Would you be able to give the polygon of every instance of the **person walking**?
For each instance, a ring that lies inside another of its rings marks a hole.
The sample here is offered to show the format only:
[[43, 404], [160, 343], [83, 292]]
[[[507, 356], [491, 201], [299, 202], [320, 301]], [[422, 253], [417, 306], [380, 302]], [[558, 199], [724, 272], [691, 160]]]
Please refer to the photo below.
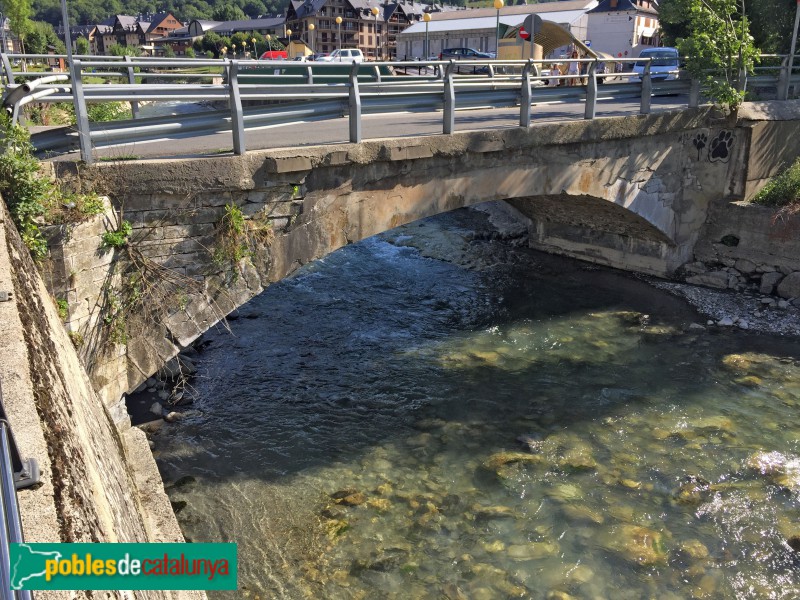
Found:
[[578, 52], [574, 49], [571, 56], [572, 60], [568, 64], [568, 74], [570, 77], [568, 85], [573, 86], [578, 85], [579, 79], [578, 80], [579, 71]]

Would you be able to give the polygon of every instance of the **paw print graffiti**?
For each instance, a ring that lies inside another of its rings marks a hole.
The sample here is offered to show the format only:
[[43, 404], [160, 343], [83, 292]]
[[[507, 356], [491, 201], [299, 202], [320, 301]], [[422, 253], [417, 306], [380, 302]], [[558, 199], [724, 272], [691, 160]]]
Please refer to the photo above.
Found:
[[735, 138], [731, 131], [723, 130], [710, 142], [708, 157], [710, 162], [727, 162], [730, 157], [730, 151], [733, 145]]
[[698, 160], [700, 160], [702, 150], [705, 148], [708, 140], [708, 136], [703, 132], [696, 135], [692, 142], [694, 146], [697, 150], [698, 156]]

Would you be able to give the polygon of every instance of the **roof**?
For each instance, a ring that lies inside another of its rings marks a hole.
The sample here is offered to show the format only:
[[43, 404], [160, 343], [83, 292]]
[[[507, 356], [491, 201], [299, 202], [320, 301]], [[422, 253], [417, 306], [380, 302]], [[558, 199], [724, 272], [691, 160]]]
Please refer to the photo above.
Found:
[[[428, 23], [428, 33], [459, 31], [494, 29], [497, 23], [496, 9], [492, 9], [492, 16], [475, 17], [465, 20], [464, 18], [432, 21]], [[572, 10], [551, 11], [544, 13], [538, 12], [544, 21], [560, 24], [572, 24], [587, 12], [582, 9]], [[505, 8], [500, 16], [500, 23], [509, 27], [516, 27], [522, 24], [531, 11], [515, 14], [504, 14]], [[417, 22], [405, 29], [400, 35], [407, 34], [424, 33], [426, 29], [425, 22]], [[555, 2], [551, 4], [563, 5], [572, 3], [566, 2]], [[526, 7], [513, 7], [516, 8], [535, 8], [531, 6]], [[477, 13], [483, 11], [468, 11]]]
[[[583, 14], [597, 6], [599, 0], [566, 0], [528, 5], [514, 6], [506, 6], [501, 9], [500, 17], [519, 14], [540, 14], [543, 18], [546, 13], [580, 10]], [[493, 8], [482, 8], [480, 9], [462, 10], [435, 12], [431, 12], [431, 25], [436, 21], [459, 19], [468, 19], [484, 17], [497, 18], [497, 10]]]
[[[241, 32], [252, 31], [260, 29], [273, 29], [282, 26], [285, 21], [285, 17], [271, 17], [273, 18], [253, 19], [218, 22], [209, 29], [218, 32]], [[200, 22], [202, 27], [204, 22]], [[207, 30], [204, 26], [203, 31]]]
[[[642, 12], [655, 15], [658, 15], [657, 4], [658, 4], [656, 0], [651, 0], [651, 8], [647, 8], [637, 5], [635, 0], [616, 0], [616, 6], [612, 7], [612, 2], [615, 0], [601, 0], [598, 5], [598, 6], [589, 11], [593, 13], [612, 12], [626, 12], [630, 11], [637, 12]], [[657, 5], [654, 8], [652, 5], [653, 4]]]

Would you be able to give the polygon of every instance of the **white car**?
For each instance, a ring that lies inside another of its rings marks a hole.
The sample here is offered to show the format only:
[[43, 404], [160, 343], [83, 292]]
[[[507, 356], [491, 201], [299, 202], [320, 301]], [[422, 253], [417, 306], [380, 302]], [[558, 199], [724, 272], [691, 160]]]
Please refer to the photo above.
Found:
[[327, 56], [317, 58], [318, 62], [347, 62], [351, 63], [353, 62], [360, 63], [364, 61], [364, 55], [360, 49], [343, 49], [339, 50], [335, 50]]

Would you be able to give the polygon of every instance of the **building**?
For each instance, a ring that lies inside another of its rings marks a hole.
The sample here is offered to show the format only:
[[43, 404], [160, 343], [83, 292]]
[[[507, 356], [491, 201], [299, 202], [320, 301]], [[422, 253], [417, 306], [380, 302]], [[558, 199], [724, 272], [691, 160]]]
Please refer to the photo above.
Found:
[[658, 13], [658, 4], [656, 0], [601, 0], [597, 6], [588, 12], [589, 24], [588, 38], [593, 46], [617, 57], [637, 57], [642, 49], [660, 45], [660, 39]]
[[[317, 52], [328, 53], [340, 47], [361, 49], [368, 59], [394, 59], [403, 56], [397, 50], [397, 38], [407, 27], [422, 20], [423, 10], [430, 10], [455, 12], [455, 9], [434, 8], [409, 0], [324, 0], [291, 0], [286, 14], [286, 28], [292, 32], [292, 38], [304, 41]], [[341, 18], [341, 24], [336, 23], [336, 18]]]
[[[588, 12], [599, 4], [598, 0], [567, 0], [563, 1], [517, 6], [506, 6], [498, 11], [492, 8], [433, 13], [429, 23], [418, 22], [408, 28], [397, 37], [397, 56], [412, 59], [438, 54], [445, 48], [467, 47], [486, 52], [497, 52], [496, 38], [502, 39], [518, 28], [529, 14], [538, 14], [544, 21], [558, 25], [569, 34], [565, 39], [587, 40], [589, 24]], [[426, 36], [428, 40], [428, 50], [424, 48]]]
[[89, 41], [92, 54], [97, 55], [107, 55], [111, 46], [116, 45], [139, 48], [151, 46], [154, 40], [161, 39], [171, 32], [183, 27], [182, 23], [176, 19], [170, 11], [156, 14], [137, 17], [126, 15], [117, 15], [90, 28], [86, 33], [81, 32]]
[[285, 22], [285, 17], [271, 17], [265, 18], [220, 22], [204, 20], [193, 20], [187, 26], [171, 31], [168, 36], [156, 39], [152, 42], [156, 45], [156, 53], [162, 53], [165, 45], [170, 45], [177, 56], [185, 55], [187, 49], [191, 47], [195, 40], [202, 39], [208, 32], [213, 32], [225, 37], [229, 37], [237, 33], [258, 33], [264, 37], [271, 36], [277, 38], [284, 38]]

